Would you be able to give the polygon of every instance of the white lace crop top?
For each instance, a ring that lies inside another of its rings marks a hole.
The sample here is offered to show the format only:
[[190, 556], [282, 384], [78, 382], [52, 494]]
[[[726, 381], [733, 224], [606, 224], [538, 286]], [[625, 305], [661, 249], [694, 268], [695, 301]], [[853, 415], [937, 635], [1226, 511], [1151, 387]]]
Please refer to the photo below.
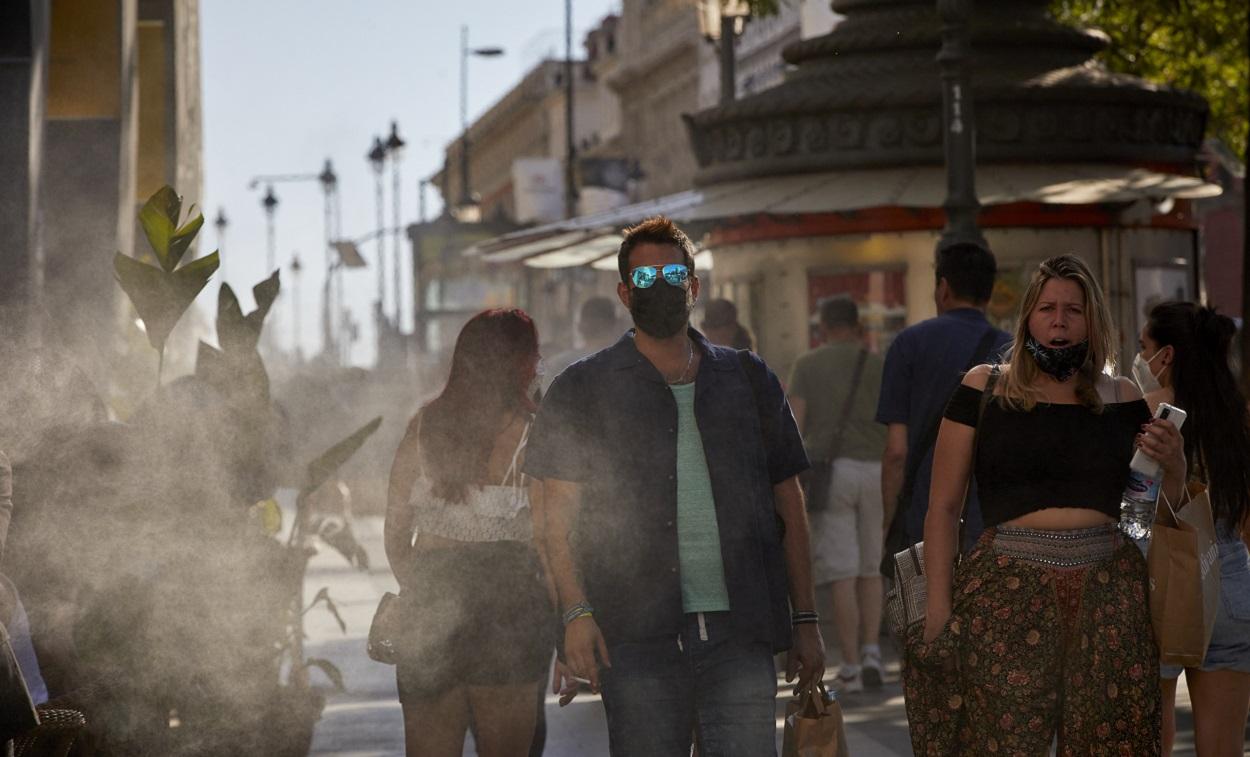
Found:
[[[433, 494], [432, 481], [426, 476], [422, 450], [418, 449], [419, 465], [410, 500], [414, 513], [414, 523], [417, 534], [422, 532], [460, 541], [484, 542], [493, 541], [529, 541], [533, 535], [528, 494], [518, 463], [520, 456], [526, 445], [530, 428], [527, 423], [503, 481], [497, 485], [470, 486], [464, 503], [450, 502]], [[417, 437], [420, 432], [420, 418], [418, 418]]]

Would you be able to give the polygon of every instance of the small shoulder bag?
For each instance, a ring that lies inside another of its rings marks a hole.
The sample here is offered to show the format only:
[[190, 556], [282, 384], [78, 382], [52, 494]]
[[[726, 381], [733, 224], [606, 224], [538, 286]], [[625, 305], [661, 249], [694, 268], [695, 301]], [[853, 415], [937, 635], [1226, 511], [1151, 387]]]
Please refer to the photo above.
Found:
[[[917, 624], [924, 622], [926, 609], [926, 577], [924, 571], [924, 542], [918, 542], [893, 555], [894, 571], [894, 583], [886, 596], [885, 611], [889, 625], [896, 638], [905, 639], [907, 630]], [[977, 451], [985, 408], [993, 394], [1000, 372], [999, 365], [993, 365], [979, 404], [977, 425], [974, 435], [972, 460], [968, 486], [961, 509], [959, 533], [957, 539], [957, 562], [962, 552], [965, 529], [964, 516], [975, 470]]]

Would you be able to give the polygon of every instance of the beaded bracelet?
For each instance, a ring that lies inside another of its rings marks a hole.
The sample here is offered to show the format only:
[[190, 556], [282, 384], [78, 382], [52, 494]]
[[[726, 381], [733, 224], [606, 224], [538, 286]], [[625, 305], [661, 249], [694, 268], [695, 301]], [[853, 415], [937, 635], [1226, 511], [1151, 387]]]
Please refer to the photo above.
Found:
[[591, 617], [594, 613], [593, 609], [587, 602], [578, 602], [571, 606], [563, 615], [563, 624], [566, 626], [578, 619], [585, 617]]

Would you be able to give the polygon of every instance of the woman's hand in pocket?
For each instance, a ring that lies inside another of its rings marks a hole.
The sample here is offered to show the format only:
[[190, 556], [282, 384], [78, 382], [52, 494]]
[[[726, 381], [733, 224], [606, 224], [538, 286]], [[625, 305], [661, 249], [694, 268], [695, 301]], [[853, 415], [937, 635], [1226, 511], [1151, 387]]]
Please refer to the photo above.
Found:
[[933, 642], [941, 633], [944, 629], [952, 613], [951, 607], [937, 608], [929, 605], [926, 609], [926, 614], [922, 639], [923, 643], [927, 645]]

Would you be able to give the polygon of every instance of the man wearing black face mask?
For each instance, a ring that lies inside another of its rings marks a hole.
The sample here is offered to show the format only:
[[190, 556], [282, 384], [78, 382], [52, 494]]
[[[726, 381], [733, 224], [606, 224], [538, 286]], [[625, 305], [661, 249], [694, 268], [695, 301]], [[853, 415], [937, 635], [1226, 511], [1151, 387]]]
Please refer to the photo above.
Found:
[[797, 477], [809, 464], [779, 381], [755, 354], [714, 346], [688, 324], [701, 285], [693, 270], [693, 243], [666, 218], [653, 218], [626, 232], [618, 257], [621, 279], [617, 295], [636, 325], [613, 346], [569, 367], [553, 383], [532, 429], [523, 470], [544, 483], [542, 503], [535, 507], [536, 539], [555, 580], [564, 630], [564, 656], [571, 670], [602, 691], [613, 757], [689, 755], [693, 732], [704, 755], [756, 757], [775, 752], [775, 652], [789, 651], [787, 680], [820, 681], [825, 663], [811, 584], [807, 522]]

